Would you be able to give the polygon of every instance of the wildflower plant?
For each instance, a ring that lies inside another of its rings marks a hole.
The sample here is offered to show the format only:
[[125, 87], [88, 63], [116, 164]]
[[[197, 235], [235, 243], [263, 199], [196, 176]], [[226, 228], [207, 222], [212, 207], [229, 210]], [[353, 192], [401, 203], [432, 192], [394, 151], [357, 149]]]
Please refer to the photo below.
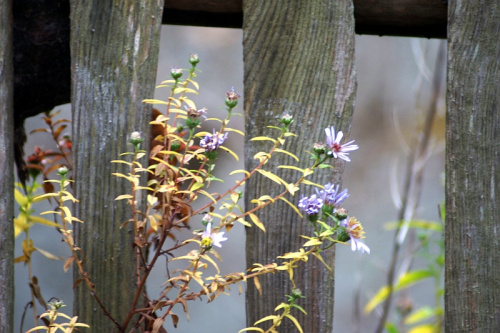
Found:
[[[256, 153], [254, 157], [259, 163], [251, 170], [234, 170], [231, 174], [242, 175], [238, 181], [221, 193], [211, 192], [212, 181], [222, 181], [213, 174], [219, 162], [219, 152], [226, 152], [238, 161], [238, 155], [224, 145], [233, 135], [245, 135], [241, 131], [229, 126], [241, 96], [232, 88], [226, 92], [225, 101], [226, 117], [222, 119], [210, 117], [210, 111], [205, 108], [198, 108], [188, 96], [198, 93], [199, 86], [195, 80], [199, 58], [191, 54], [189, 61], [191, 66], [187, 69], [171, 68], [171, 79], [163, 81], [159, 87], [171, 91], [167, 100], [148, 99], [143, 101], [164, 109], [154, 111], [150, 151], [142, 150], [144, 139], [139, 131], [130, 134], [131, 151], [122, 153], [119, 159], [112, 161], [118, 170], [113, 173], [117, 178], [130, 184], [130, 191], [119, 196], [115, 200], [126, 200], [131, 208], [131, 217], [121, 226], [133, 226], [135, 238], [133, 245], [136, 256], [136, 292], [128, 316], [120, 323], [106, 309], [84, 267], [81, 250], [73, 240], [70, 227], [72, 222], [81, 222], [73, 217], [65, 205], [67, 201], [77, 202], [66, 188], [70, 182], [64, 171], [60, 169], [59, 192], [43, 195], [38, 199], [55, 198], [59, 208], [47, 213], [58, 215], [58, 226], [72, 254], [65, 262], [65, 269], [75, 263], [82, 277], [77, 283], [84, 282], [91, 291], [100, 307], [121, 332], [133, 322], [135, 328], [141, 326], [153, 332], [159, 332], [167, 317], [177, 326], [179, 318], [172, 310], [179, 304], [189, 317], [188, 302], [206, 297], [209, 302], [230, 290], [231, 286], [252, 280], [260, 291], [259, 275], [287, 271], [294, 287], [286, 302], [276, 306], [278, 312], [261, 319], [254, 325], [271, 322], [269, 328], [250, 327], [240, 331], [274, 332], [285, 318], [292, 321], [299, 331], [304, 332], [291, 310], [305, 311], [296, 303], [303, 297], [293, 281], [294, 271], [312, 255], [328, 267], [320, 254], [338, 243], [345, 244], [350, 241], [353, 250], [370, 253], [369, 247], [363, 241], [364, 233], [360, 222], [349, 216], [341, 205], [349, 196], [347, 189], [341, 190], [339, 184], [318, 185], [307, 179], [316, 172], [331, 168], [331, 159], [341, 159], [349, 163], [349, 153], [359, 148], [352, 142], [342, 143], [343, 134], [330, 127], [325, 129], [325, 142], [312, 146], [310, 166], [282, 165], [278, 167], [297, 171], [297, 179], [289, 183], [264, 167], [278, 153], [285, 153], [300, 162], [293, 153], [283, 148], [288, 138], [295, 136], [291, 130], [294, 121], [291, 115], [285, 114], [278, 118], [277, 124], [268, 126], [276, 132], [275, 137], [261, 136], [251, 140], [269, 142], [269, 150]], [[272, 263], [256, 263], [246, 272], [226, 274], [220, 271], [217, 261], [221, 259], [215, 248], [222, 248], [236, 222], [248, 227], [256, 226], [264, 232], [266, 222], [259, 219], [256, 212], [279, 200], [285, 201], [299, 216], [305, 215], [315, 230], [312, 235], [296, 235], [305, 239], [302, 247], [293, 252], [283, 254]], [[265, 195], [252, 200], [253, 207], [241, 207], [243, 185], [251, 178], [264, 176], [282, 186], [282, 191], [275, 196]], [[154, 299], [147, 295], [145, 286], [153, 268], [161, 257], [167, 257], [167, 266], [174, 262], [181, 263], [180, 268], [169, 272], [162, 285], [161, 293]], [[304, 186], [315, 186], [314, 193], [299, 199], [296, 193]], [[184, 240], [181, 231], [188, 228], [192, 230], [192, 237]], [[139, 197], [147, 197], [146, 204], [141, 207]], [[202, 130], [201, 124], [210, 124], [208, 131]], [[216, 275], [209, 275], [209, 266], [214, 269]]]

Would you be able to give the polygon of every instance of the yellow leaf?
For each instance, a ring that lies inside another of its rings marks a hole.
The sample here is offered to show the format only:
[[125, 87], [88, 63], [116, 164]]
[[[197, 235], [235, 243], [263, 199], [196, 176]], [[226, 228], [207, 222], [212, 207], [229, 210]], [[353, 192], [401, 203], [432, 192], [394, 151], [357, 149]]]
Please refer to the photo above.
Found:
[[133, 197], [132, 195], [128, 194], [123, 194], [125, 195], [121, 195], [116, 198], [115, 197], [115, 201], [119, 200], [128, 199], [132, 199]]
[[268, 153], [264, 152], [259, 152], [254, 155], [254, 159], [258, 159], [261, 163], [269, 159], [272, 156]]
[[224, 146], [219, 146], [219, 148], [224, 150], [231, 154], [236, 160], [237, 161], [239, 161], [239, 159], [237, 155], [238, 154], [236, 154], [231, 150], [228, 148]]
[[35, 216], [30, 216], [30, 221], [41, 224], [58, 228], [60, 225], [52, 221], [45, 219], [41, 217]]
[[198, 95], [198, 93], [197, 91], [190, 88], [184, 87], [179, 87], [174, 90], [174, 94], [185, 93], [192, 93]]
[[431, 324], [425, 324], [427, 325], [416, 326], [418, 327], [414, 327], [407, 333], [433, 333], [439, 331]]
[[243, 136], [244, 136], [244, 133], [241, 131], [240, 130], [227, 127], [225, 127], [224, 130], [230, 132], [235, 132]]
[[252, 214], [254, 213], [249, 213], [249, 215], [253, 223], [263, 231], [266, 232], [265, 226], [264, 225], [257, 216], [258, 215]]
[[303, 179], [301, 183], [303, 184], [315, 186], [321, 188], [323, 187], [321, 185], [310, 181], [305, 179]]
[[145, 99], [141, 101], [144, 103], [151, 104], [155, 104], [168, 105], [168, 102], [162, 101], [163, 100], [151, 99]]
[[295, 192], [299, 190], [300, 188], [294, 184], [287, 184], [286, 187], [289, 193], [293, 196], [294, 196]]
[[194, 102], [189, 99], [185, 98], [183, 98], [180, 100], [188, 105], [188, 107], [195, 109], [196, 109], [196, 106]]
[[305, 247], [313, 246], [317, 245], [321, 245], [323, 242], [316, 238], [312, 238], [303, 245]]
[[301, 218], [303, 217], [298, 208], [293, 204], [285, 198], [284, 197], [280, 197], [279, 199], [286, 202]]
[[428, 306], [423, 306], [425, 307], [419, 308], [420, 309], [414, 311], [409, 315], [405, 318], [404, 323], [408, 325], [414, 324], [430, 318], [436, 315], [435, 310], [432, 308]]
[[290, 152], [287, 151], [282, 149], [276, 148], [275, 151], [278, 152], [286, 154], [290, 156], [296, 160], [298, 162], [299, 162], [299, 158], [295, 155]]
[[258, 136], [260, 137], [255, 137], [250, 140], [251, 141], [270, 141], [274, 143], [276, 143], [276, 140], [268, 137], [262, 136]]
[[384, 286], [376, 293], [366, 305], [364, 309], [365, 314], [367, 314], [371, 312], [379, 303], [386, 299], [389, 293], [389, 288], [388, 286]]
[[264, 176], [279, 184], [287, 185], [287, 183], [279, 177], [271, 172], [265, 170], [259, 169], [257, 169], [257, 173], [258, 172]]
[[204, 183], [200, 182], [196, 182], [191, 186], [190, 190], [194, 192], [195, 191], [199, 189], [204, 187]]
[[271, 315], [267, 316], [261, 319], [254, 323], [254, 325], [257, 325], [265, 321], [272, 320], [274, 321], [279, 319], [280, 317], [276, 315]]
[[332, 268], [328, 265], [326, 263], [320, 254], [321, 253], [315, 252], [312, 253], [312, 254], [321, 261], [328, 270], [333, 273], [333, 272]]
[[35, 249], [47, 258], [53, 260], [61, 260], [65, 259], [63, 257], [54, 255], [47, 251], [43, 250], [39, 248], [35, 248]]
[[165, 80], [161, 82], [162, 85], [166, 84], [170, 84], [175, 83], [175, 80], [171, 79], [167, 79], [169, 80]]
[[308, 168], [304, 170], [304, 176], [307, 176], [313, 174], [314, 172], [312, 169]]
[[235, 192], [231, 192], [230, 196], [232, 201], [232, 202], [236, 204], [239, 200], [240, 196], [239, 194]]
[[197, 82], [190, 79], [187, 79], [186, 81], [194, 85], [197, 90], [199, 90], [199, 84]]
[[48, 193], [44, 194], [34, 197], [32, 201], [33, 202], [35, 203], [41, 201], [45, 199], [56, 197], [60, 196], [59, 195], [58, 193]]
[[14, 190], [15, 199], [18, 204], [22, 207], [26, 206], [28, 203], [29, 202], [27, 197], [22, 194], [16, 187]]
[[220, 271], [217, 264], [207, 255], [205, 254], [200, 256], [212, 264], [216, 269], [218, 274], [220, 274]]
[[239, 169], [240, 170], [235, 170], [230, 173], [230, 175], [236, 174], [239, 173], [245, 173], [245, 174], [248, 178], [250, 175], [250, 173], [249, 172], [245, 170]]
[[14, 218], [14, 232], [15, 230], [14, 236], [16, 237], [22, 232], [28, 231], [30, 226], [27, 221], [26, 215], [22, 214], [21, 214], [16, 218]]
[[152, 206], [156, 204], [158, 202], [158, 198], [150, 194], [149, 195], [148, 193], [147, 198], [148, 205]]
[[286, 317], [292, 321], [299, 331], [301, 333], [303, 333], [303, 331], [299, 323], [296, 318], [291, 315], [287, 315], [289, 314], [285, 315], [285, 317]]
[[155, 216], [151, 215], [150, 214], [149, 219], [151, 227], [154, 231], [157, 231], [158, 227], [158, 224], [156, 219]]
[[285, 165], [281, 165], [277, 167], [280, 168], [291, 169], [304, 173], [305, 171], [306, 170], [297, 167], [295, 166]]
[[217, 202], [214, 197], [207, 192], [203, 190], [199, 190], [198, 193], [204, 194], [206, 196], [210, 199], [215, 203], [217, 203]]
[[129, 166], [132, 166], [132, 163], [127, 161], [121, 160], [113, 160], [109, 162], [112, 163], [120, 163], [125, 164]]
[[262, 329], [254, 327], [250, 328], [246, 328], [239, 331], [237, 332], [239, 333], [249, 331], [257, 331], [263, 333], [264, 333], [266, 332]]

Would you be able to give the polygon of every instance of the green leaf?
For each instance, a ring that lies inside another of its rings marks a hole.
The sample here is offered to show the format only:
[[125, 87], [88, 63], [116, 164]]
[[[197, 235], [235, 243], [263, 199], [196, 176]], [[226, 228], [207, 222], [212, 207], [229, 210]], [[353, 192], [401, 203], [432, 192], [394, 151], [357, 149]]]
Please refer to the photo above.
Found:
[[402, 290], [400, 289], [406, 288], [414, 284], [419, 281], [424, 279], [428, 277], [432, 277], [434, 273], [428, 270], [416, 270], [418, 271], [414, 271], [408, 272], [404, 274], [399, 278], [398, 282], [395, 286], [395, 291]]
[[[410, 228], [419, 229], [429, 230], [438, 232], [442, 232], [442, 224], [438, 222], [425, 220], [411, 220], [408, 225]], [[385, 228], [389, 230], [397, 229], [401, 223], [396, 221], [394, 221], [385, 224]]]
[[387, 331], [387, 333], [398, 333], [399, 331], [396, 326], [392, 323], [386, 323], [385, 328]]
[[[408, 272], [401, 276], [396, 284], [395, 284], [393, 292], [395, 292], [408, 287], [423, 279], [433, 276], [433, 272], [426, 270], [420, 270], [416, 271]], [[375, 307], [386, 299], [389, 293], [389, 286], [383, 286], [372, 298], [367, 304], [364, 309], [364, 313], [370, 313]]]

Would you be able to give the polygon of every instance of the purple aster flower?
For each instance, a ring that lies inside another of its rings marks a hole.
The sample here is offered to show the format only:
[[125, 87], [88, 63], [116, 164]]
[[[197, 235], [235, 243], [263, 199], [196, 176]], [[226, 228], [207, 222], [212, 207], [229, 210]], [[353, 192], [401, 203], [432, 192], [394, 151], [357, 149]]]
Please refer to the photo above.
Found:
[[315, 193], [309, 197], [303, 197], [299, 202], [298, 207], [305, 211], [308, 216], [309, 214], [309, 216], [318, 214], [320, 212], [323, 205], [323, 201], [322, 199], [317, 197]]
[[212, 233], [211, 226], [211, 222], [209, 222], [206, 227], [206, 229], [203, 233], [201, 237], [202, 237], [202, 246], [206, 248], [206, 249], [210, 249], [213, 246], [222, 247], [221, 242], [226, 240], [229, 238], [223, 237], [224, 232]]
[[339, 158], [348, 162], [351, 160], [348, 156], [350, 151], [357, 150], [359, 147], [353, 144], [354, 140], [340, 145], [340, 142], [343, 137], [343, 132], [339, 131], [335, 136], [335, 130], [333, 126], [330, 127], [325, 129], [327, 145], [330, 150], [328, 154], [332, 155], [335, 158]]
[[349, 197], [349, 194], [347, 193], [347, 189], [345, 189], [339, 193], [339, 191], [340, 185], [335, 186], [334, 184], [329, 183], [324, 186], [324, 189], [317, 191], [319, 197], [323, 200], [325, 204], [333, 206], [337, 206], [341, 204], [343, 201]]
[[205, 148], [208, 152], [216, 150], [216, 149], [222, 145], [227, 138], [228, 134], [229, 133], [219, 134], [221, 133], [216, 133], [214, 128], [213, 133], [214, 134], [206, 134], [206, 135], [200, 142], [200, 147]]
[[352, 251], [360, 250], [363, 254], [366, 251], [369, 255], [370, 251], [368, 246], [361, 241], [361, 239], [365, 238], [363, 228], [361, 224], [357, 219], [353, 217], [349, 217], [340, 222], [340, 226], [345, 228], [345, 232], [349, 235], [351, 244]]

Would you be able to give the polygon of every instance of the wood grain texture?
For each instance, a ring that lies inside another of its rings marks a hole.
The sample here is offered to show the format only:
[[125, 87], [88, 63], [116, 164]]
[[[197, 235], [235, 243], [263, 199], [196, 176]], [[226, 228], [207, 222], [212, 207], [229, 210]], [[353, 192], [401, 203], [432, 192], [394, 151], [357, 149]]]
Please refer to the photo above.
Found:
[[449, 12], [448, 67], [446, 153], [446, 243], [445, 296], [445, 332], [497, 332], [500, 326], [500, 246], [499, 242], [500, 216], [500, 47], [499, 39], [500, 27], [500, 4], [493, 0], [471, 1], [450, 1]]
[[13, 158], [14, 153], [13, 148], [13, 100], [14, 77], [13, 68], [13, 38], [12, 27], [13, 23], [12, 12], [12, 0], [8, 0], [0, 2], [0, 192], [0, 290], [0, 330], [7, 332], [13, 332], [14, 308], [14, 231], [13, 223], [14, 211], [14, 197], [13, 193], [14, 181]]
[[[85, 265], [96, 286], [97, 293], [116, 320], [122, 321], [128, 312], [135, 289], [135, 257], [132, 250], [133, 232], [131, 225], [120, 230], [121, 225], [131, 217], [131, 211], [124, 200], [116, 202], [115, 197], [130, 192], [130, 184], [111, 175], [112, 171], [128, 173], [128, 171], [109, 162], [119, 158], [119, 154], [133, 149], [128, 143], [129, 135], [134, 131], [141, 131], [145, 137], [149, 137], [149, 124], [151, 108], [143, 104], [142, 99], [153, 97], [159, 50], [159, 37], [163, 2], [159, 0], [143, 2], [131, 0], [114, 1], [110, 0], [80, 1], [71, 1], [72, 90], [73, 118], [75, 196], [81, 201], [75, 207], [76, 216], [86, 224], [77, 224], [76, 242], [84, 251], [86, 258]], [[75, 291], [75, 311], [81, 321], [91, 325], [92, 331], [111, 332], [114, 326], [103, 314], [83, 283]]]
[[[439, 0], [354, 0], [355, 30], [357, 34], [404, 36], [435, 38], [446, 38], [447, 18], [447, 1]], [[242, 28], [243, 7], [243, 0], [191, 0], [187, 1], [166, 0], [163, 20], [163, 24], [170, 24], [225, 27], [234, 28]]]
[[[292, 113], [295, 119], [292, 129], [299, 137], [290, 140], [286, 146], [301, 159], [300, 167], [306, 167], [310, 156], [306, 152], [316, 142], [325, 140], [324, 128], [333, 124], [348, 135], [353, 111], [356, 88], [356, 78], [354, 64], [354, 24], [352, 1], [278, 1], [250, 0], [244, 2], [243, 46], [244, 50], [245, 120], [246, 132], [245, 157], [247, 170], [251, 170], [258, 163], [253, 157], [255, 153], [269, 149], [268, 145], [260, 141], [250, 142], [251, 137], [264, 135], [275, 136], [277, 132], [265, 127], [276, 124], [276, 117], [287, 111]], [[265, 224], [267, 232], [263, 233], [257, 228], [247, 228], [247, 265], [258, 262], [264, 264], [275, 262], [277, 256], [299, 249], [304, 241], [299, 235], [308, 235], [312, 233], [306, 221], [293, 212], [286, 203], [280, 201], [260, 211], [258, 215]], [[313, 258], [296, 272], [295, 280], [307, 299], [298, 302], [309, 315], [304, 317], [298, 310], [294, 313], [303, 325], [306, 332], [331, 332], [333, 324], [334, 276], [317, 260]], [[286, 299], [284, 294], [290, 294], [291, 284], [287, 274], [278, 274], [260, 278], [264, 294], [260, 296], [253, 283], [249, 280], [247, 292], [247, 325], [251, 325], [259, 319], [274, 313], [274, 308]], [[247, 209], [255, 206], [250, 201], [265, 194], [276, 195], [284, 190], [263, 177], [249, 180], [246, 185], [245, 202]], [[319, 172], [313, 179], [319, 183], [340, 182], [344, 164], [338, 163], [336, 171]], [[293, 160], [282, 153], [265, 165], [275, 173], [278, 165], [294, 164]], [[297, 177], [296, 171], [279, 171], [279, 175], [289, 182]], [[296, 332], [293, 324], [285, 321], [280, 328], [279, 332]], [[326, 262], [334, 268], [334, 251], [322, 253]], [[301, 193], [311, 195], [312, 188], [302, 187]], [[289, 199], [296, 204], [300, 198], [300, 193]]]
[[[15, 0], [14, 6], [15, 80], [15, 119], [17, 127], [21, 127], [25, 118], [50, 110], [56, 106], [70, 102], [69, 6], [69, 0]], [[446, 38], [447, 2], [442, 0], [354, 0], [355, 12], [356, 34], [407, 36], [434, 38]], [[243, 9], [242, 0], [165, 0], [164, 5], [165, 10], [162, 17], [163, 24], [191, 25], [198, 26], [241, 28], [243, 23]]]

